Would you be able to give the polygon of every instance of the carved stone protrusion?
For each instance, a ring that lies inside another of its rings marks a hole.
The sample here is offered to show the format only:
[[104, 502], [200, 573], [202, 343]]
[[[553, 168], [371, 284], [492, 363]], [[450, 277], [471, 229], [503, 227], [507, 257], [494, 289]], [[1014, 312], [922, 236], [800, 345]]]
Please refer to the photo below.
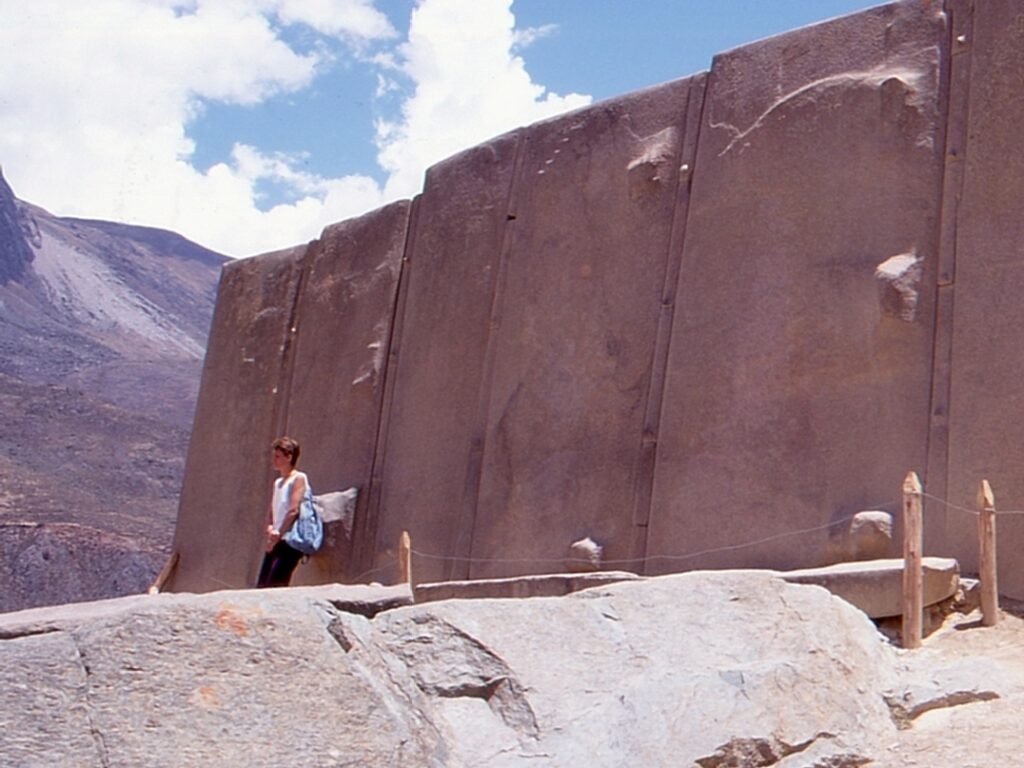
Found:
[[319, 511], [324, 524], [326, 545], [334, 545], [337, 541], [337, 535], [339, 531], [345, 540], [351, 540], [353, 524], [359, 491], [358, 487], [353, 486], [343, 491], [329, 492], [314, 497], [314, 503]]
[[893, 554], [892, 515], [886, 511], [871, 510], [857, 512], [847, 525], [831, 535], [826, 545], [825, 561], [829, 564], [840, 562], [859, 561], [891, 558]]
[[603, 547], [588, 536], [571, 544], [569, 548], [569, 556], [566, 562], [567, 567], [570, 572], [591, 572], [600, 570], [603, 551]]
[[875, 277], [879, 290], [879, 300], [883, 314], [908, 322], [914, 322], [919, 298], [919, 288], [923, 272], [921, 260], [912, 252], [892, 256], [877, 267], [875, 271]]

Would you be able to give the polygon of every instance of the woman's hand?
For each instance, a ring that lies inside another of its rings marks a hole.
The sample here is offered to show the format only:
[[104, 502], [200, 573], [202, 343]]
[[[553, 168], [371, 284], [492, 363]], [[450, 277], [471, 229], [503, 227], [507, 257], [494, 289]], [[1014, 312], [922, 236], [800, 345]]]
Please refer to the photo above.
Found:
[[267, 552], [271, 551], [276, 544], [280, 541], [281, 537], [279, 530], [274, 529], [272, 525], [268, 525], [266, 529], [266, 550]]

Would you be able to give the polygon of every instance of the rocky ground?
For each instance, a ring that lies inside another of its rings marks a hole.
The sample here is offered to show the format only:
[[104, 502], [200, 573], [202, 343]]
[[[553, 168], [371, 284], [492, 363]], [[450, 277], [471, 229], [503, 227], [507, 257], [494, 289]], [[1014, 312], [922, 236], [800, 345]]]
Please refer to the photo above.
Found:
[[340, 586], [136, 597], [0, 615], [0, 762], [13, 765], [368, 766], [693, 766], [697, 768], [852, 768], [859, 766], [957, 768], [1019, 764], [1020, 710], [1024, 700], [1024, 621], [1014, 605], [996, 628], [981, 628], [978, 614], [954, 614], [915, 651], [896, 650], [863, 614], [819, 587], [788, 584], [764, 572], [697, 572], [595, 587], [566, 597], [456, 600], [410, 605], [409, 589]]
[[992, 687], [997, 696], [957, 706], [937, 708], [922, 714], [915, 719], [912, 727], [901, 731], [879, 761], [878, 765], [929, 768], [984, 768], [1019, 765], [1021, 761], [1021, 730], [1024, 725], [1024, 604], [1004, 599], [1001, 621], [994, 627], [983, 627], [979, 610], [968, 614], [951, 614], [940, 628], [926, 639], [921, 649], [900, 654], [906, 662], [924, 681], [940, 679], [942, 670], [962, 665], [961, 689], [981, 690], [980, 680], [998, 683]]

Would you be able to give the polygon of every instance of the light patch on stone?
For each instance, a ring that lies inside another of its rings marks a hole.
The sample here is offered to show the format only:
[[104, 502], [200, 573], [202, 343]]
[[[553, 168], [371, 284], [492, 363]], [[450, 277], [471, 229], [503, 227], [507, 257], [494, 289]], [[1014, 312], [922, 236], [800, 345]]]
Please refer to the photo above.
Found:
[[600, 570], [603, 553], [603, 547], [588, 536], [583, 539], [573, 542], [569, 548], [569, 555], [566, 561], [566, 566], [570, 572], [584, 572]]
[[639, 140], [639, 153], [627, 166], [631, 199], [637, 200], [648, 196], [670, 180], [670, 171], [674, 166], [680, 143], [679, 131], [674, 127], [668, 127], [652, 135]]
[[[713, 117], [709, 123], [710, 127], [725, 130], [733, 136], [718, 156], [724, 156], [739, 146], [740, 151], [749, 144], [748, 137], [761, 127], [775, 113], [790, 104], [806, 100], [815, 101], [821, 92], [835, 88], [846, 89], [862, 85], [893, 93], [899, 91], [906, 107], [919, 111], [925, 108], [926, 101], [921, 93], [934, 64], [930, 61], [923, 61], [921, 70], [908, 67], [883, 67], [865, 71], [854, 71], [826, 77], [810, 82], [778, 98], [745, 129], [728, 123], [715, 121]], [[916, 145], [930, 148], [934, 138], [928, 133], [917, 136]], [[938, 55], [929, 50], [922, 52], [933, 58]]]
[[914, 253], [908, 253], [892, 256], [877, 267], [876, 273], [880, 277], [890, 279], [897, 279], [903, 276], [919, 262]]
[[387, 329], [387, 321], [383, 318], [377, 325], [374, 330], [377, 335], [377, 339], [367, 345], [367, 349], [373, 353], [373, 357], [359, 368], [356, 378], [352, 381], [352, 386], [358, 386], [364, 383], [375, 381], [382, 369], [384, 356], [384, 340]]

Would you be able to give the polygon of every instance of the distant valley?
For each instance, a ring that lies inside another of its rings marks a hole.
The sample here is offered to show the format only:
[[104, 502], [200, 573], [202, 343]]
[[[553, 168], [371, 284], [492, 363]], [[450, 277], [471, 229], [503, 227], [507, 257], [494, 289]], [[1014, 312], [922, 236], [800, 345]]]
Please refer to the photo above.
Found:
[[81, 584], [76, 600], [133, 590], [124, 574], [143, 581], [158, 570], [170, 546], [191, 423], [219, 273], [227, 258], [165, 230], [56, 216], [18, 199], [0, 173], [0, 419], [4, 425], [0, 445], [0, 611], [63, 601], [62, 594], [46, 594], [62, 581], [47, 569], [76, 559], [109, 565], [108, 573], [82, 573], [80, 579], [96, 579], [95, 590]]

